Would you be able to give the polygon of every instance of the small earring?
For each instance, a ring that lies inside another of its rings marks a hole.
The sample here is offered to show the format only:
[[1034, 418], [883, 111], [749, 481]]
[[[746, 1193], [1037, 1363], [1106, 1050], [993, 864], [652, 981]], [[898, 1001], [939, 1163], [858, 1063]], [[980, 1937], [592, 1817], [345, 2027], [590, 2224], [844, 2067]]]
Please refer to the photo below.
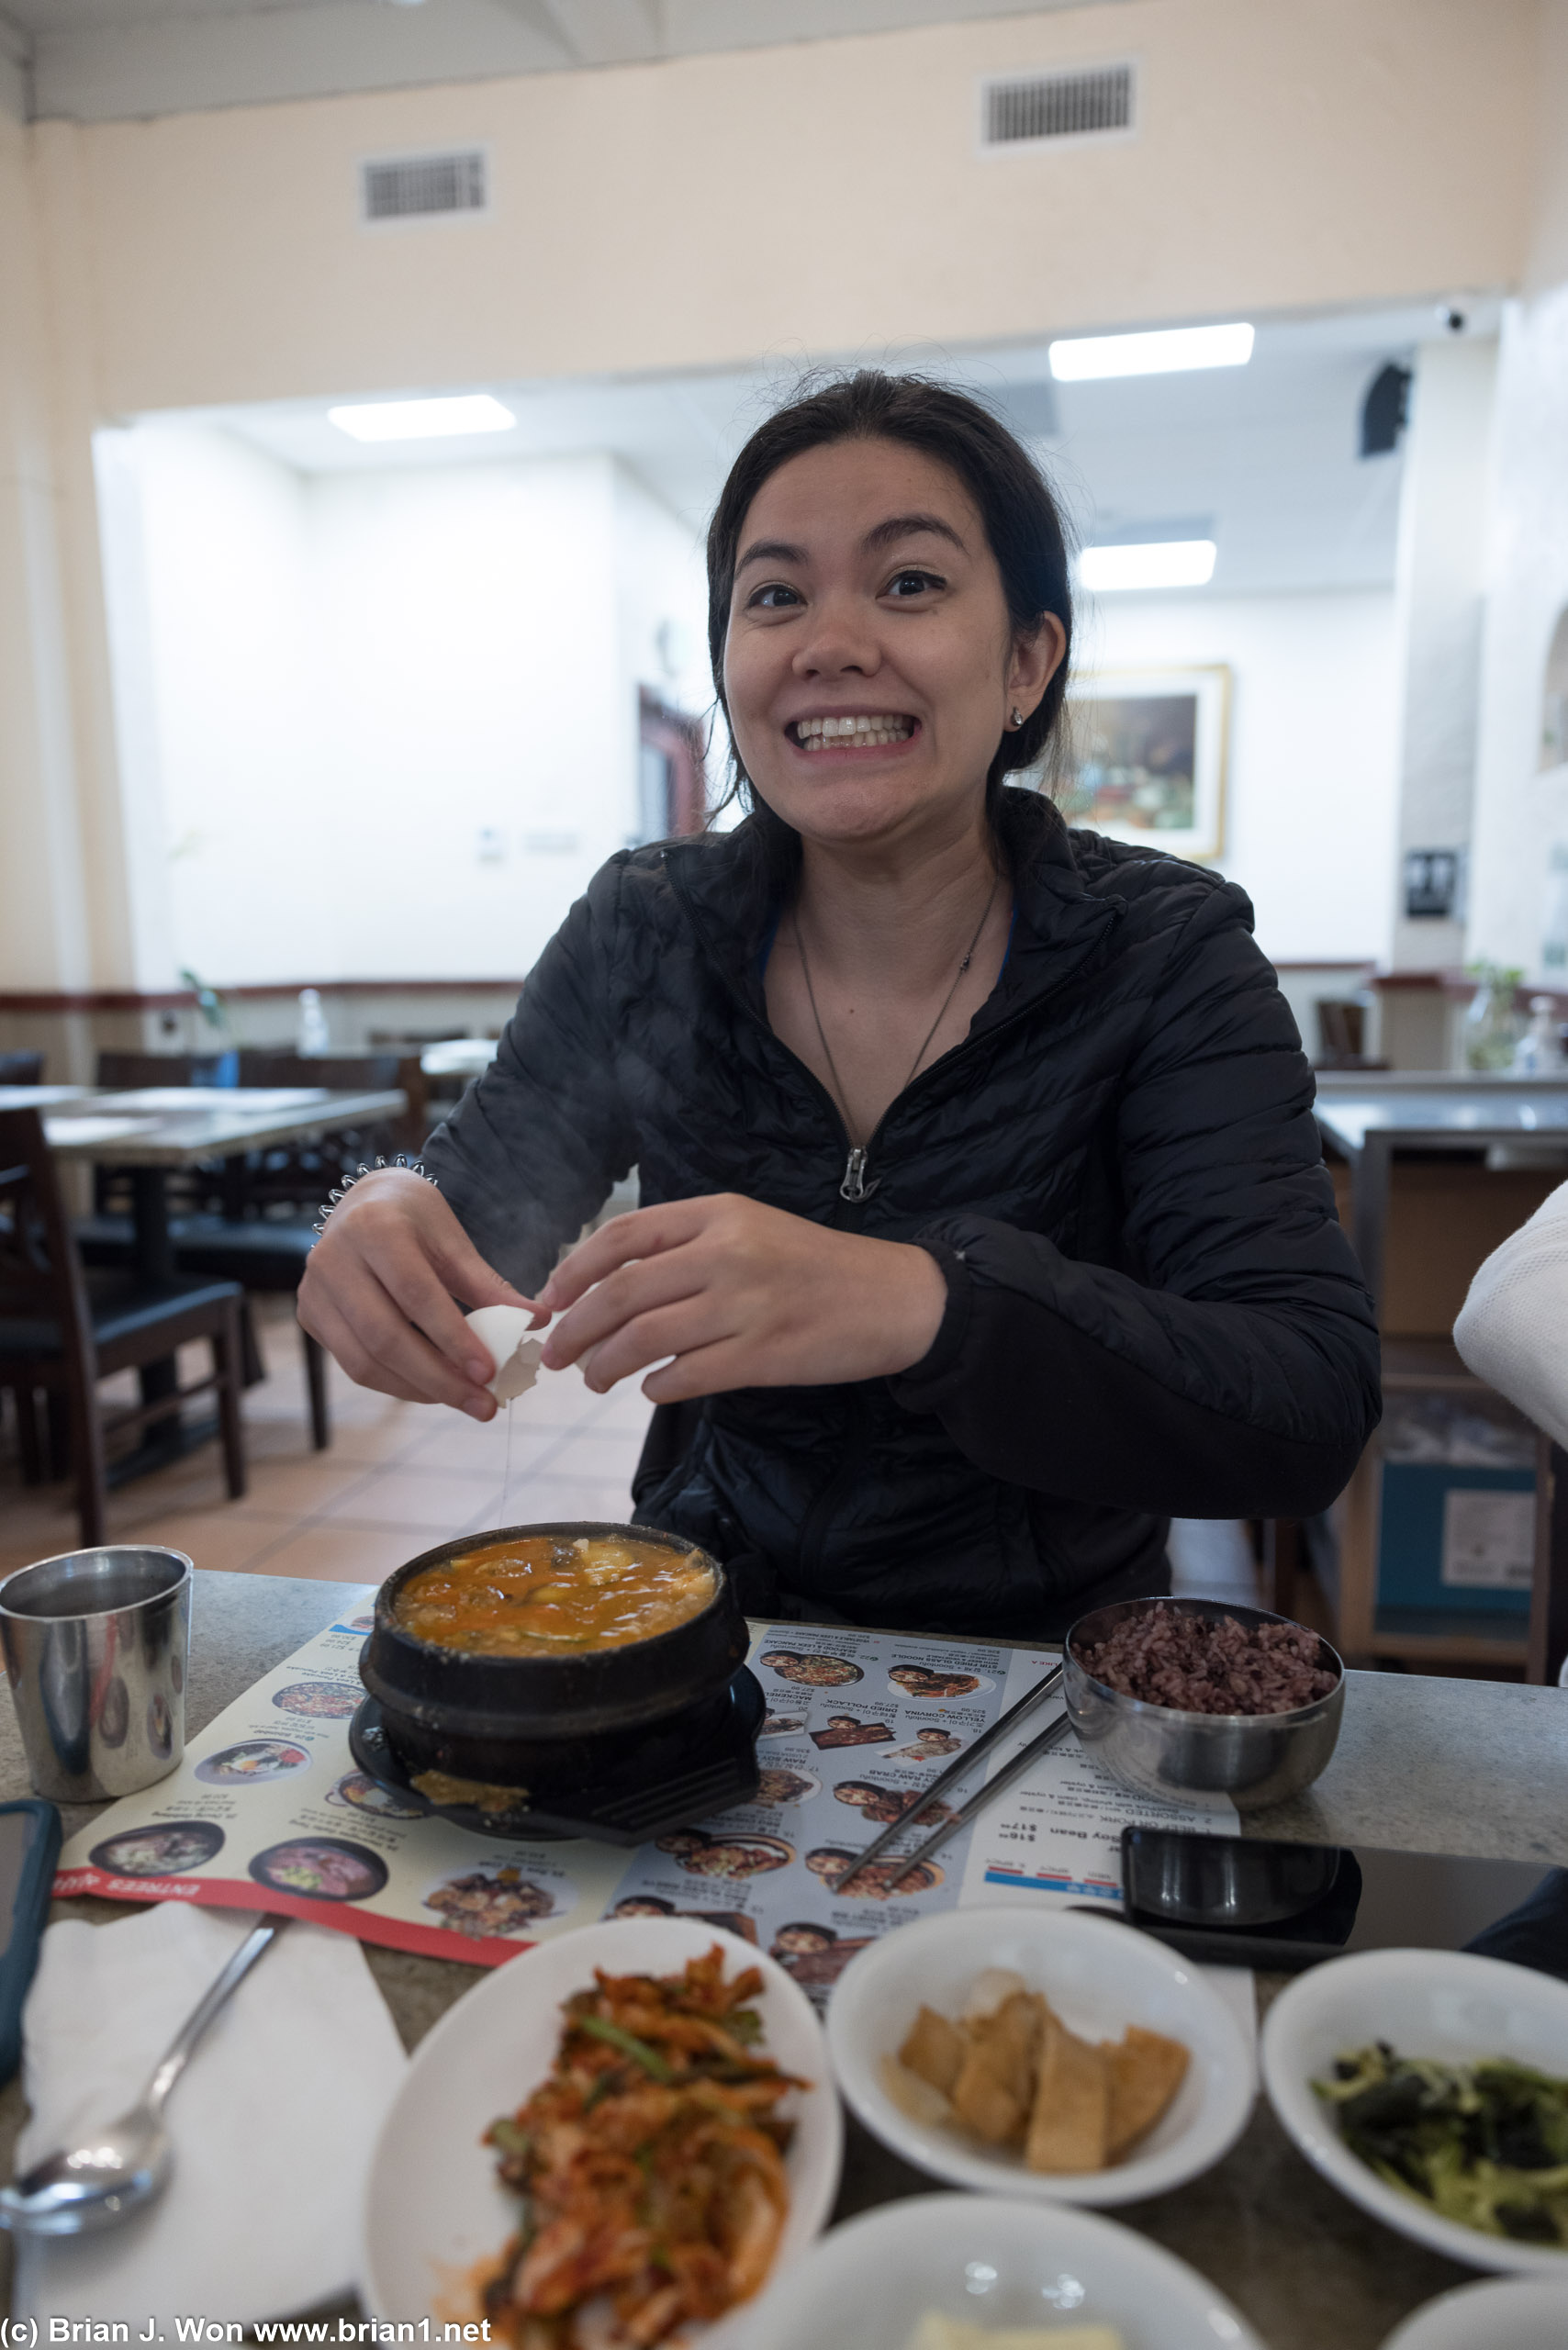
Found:
[[1023, 714], [1017, 707], [1014, 706], [1010, 713], [1010, 726], [1015, 730], [1021, 728], [1025, 722]]

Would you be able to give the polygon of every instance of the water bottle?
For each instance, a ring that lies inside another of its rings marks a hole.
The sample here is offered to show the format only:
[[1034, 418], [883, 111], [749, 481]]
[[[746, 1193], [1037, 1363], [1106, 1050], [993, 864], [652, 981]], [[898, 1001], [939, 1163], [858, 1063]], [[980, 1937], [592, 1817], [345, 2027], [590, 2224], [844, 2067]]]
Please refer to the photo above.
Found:
[[1562, 1062], [1555, 1002], [1552, 997], [1543, 995], [1530, 998], [1531, 1026], [1514, 1050], [1512, 1074], [1540, 1076], [1559, 1071]]
[[299, 990], [297, 1026], [297, 1049], [301, 1057], [324, 1057], [330, 1049], [329, 1028], [318, 989], [307, 987]]

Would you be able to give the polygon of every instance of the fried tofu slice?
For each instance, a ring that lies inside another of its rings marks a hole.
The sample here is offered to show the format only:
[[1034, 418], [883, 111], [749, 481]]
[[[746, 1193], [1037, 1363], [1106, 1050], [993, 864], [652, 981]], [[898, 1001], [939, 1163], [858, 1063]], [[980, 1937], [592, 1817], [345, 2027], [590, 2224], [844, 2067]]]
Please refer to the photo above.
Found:
[[1080, 2039], [1047, 2009], [1037, 2080], [1025, 2150], [1026, 2166], [1036, 2172], [1059, 2174], [1096, 2171], [1104, 2168], [1108, 2160], [1111, 2076], [1104, 2051]]
[[991, 2143], [1019, 2143], [1023, 2138], [1034, 2092], [1044, 2005], [1037, 1996], [1019, 1991], [1007, 1998], [993, 2014], [972, 2021], [967, 2026], [968, 2048], [951, 2093], [953, 2107], [961, 2121], [981, 2139]]
[[897, 2055], [888, 2053], [880, 2060], [879, 2072], [882, 2087], [896, 2109], [906, 2118], [921, 2127], [952, 2126], [956, 2119], [949, 2098], [924, 2078], [908, 2069]]
[[1048, 2328], [1029, 2327], [991, 2329], [972, 2322], [950, 2319], [936, 2312], [926, 2312], [905, 2344], [903, 2350], [1125, 2350], [1124, 2337], [1112, 2328], [1097, 2325]]
[[900, 2062], [911, 2072], [946, 2097], [950, 2097], [969, 2051], [965, 2035], [949, 2019], [922, 2004], [913, 2025], [898, 2053]]
[[1184, 2044], [1132, 2024], [1126, 2028], [1121, 2043], [1107, 2044], [1103, 2051], [1110, 2077], [1109, 2161], [1115, 2164], [1158, 2122], [1174, 2098], [1188, 2068], [1189, 2053]]

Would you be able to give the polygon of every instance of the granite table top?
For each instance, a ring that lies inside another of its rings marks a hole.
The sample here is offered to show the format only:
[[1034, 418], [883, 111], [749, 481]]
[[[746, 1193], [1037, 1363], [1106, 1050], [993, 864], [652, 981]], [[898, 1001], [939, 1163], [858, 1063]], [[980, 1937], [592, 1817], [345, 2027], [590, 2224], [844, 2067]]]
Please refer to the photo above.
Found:
[[[1305, 1796], [1248, 1819], [1248, 1833], [1306, 1841], [1343, 1841], [1568, 1865], [1568, 1693], [1522, 1684], [1352, 1672], [1340, 1742], [1328, 1770]], [[1272, 2350], [1376, 2350], [1397, 2322], [1422, 2301], [1475, 2275], [1414, 2245], [1353, 2208], [1309, 2167], [1260, 2099], [1243, 2138], [1222, 2163], [1186, 2188], [1113, 2214], [1185, 2258], [1229, 2294]], [[203, 1571], [196, 1574], [186, 1726], [193, 1735], [254, 1681], [342, 1612], [359, 1585]], [[486, 1969], [364, 1945], [367, 1960], [409, 2050]], [[836, 2220], [901, 2196], [939, 2191], [935, 2184], [890, 2154], [851, 2121]], [[8, 1701], [0, 1709], [0, 1801], [29, 1793], [18, 1730]], [[25, 2109], [18, 2082], [0, 2092], [0, 2161], [8, 2176], [12, 2146]], [[110, 1922], [125, 1906], [89, 1899], [57, 1905], [55, 1912]], [[62, 1806], [67, 1838], [101, 1807]], [[1259, 1976], [1260, 2009], [1286, 1978]], [[0, 2240], [8, 2288], [8, 2247]]]

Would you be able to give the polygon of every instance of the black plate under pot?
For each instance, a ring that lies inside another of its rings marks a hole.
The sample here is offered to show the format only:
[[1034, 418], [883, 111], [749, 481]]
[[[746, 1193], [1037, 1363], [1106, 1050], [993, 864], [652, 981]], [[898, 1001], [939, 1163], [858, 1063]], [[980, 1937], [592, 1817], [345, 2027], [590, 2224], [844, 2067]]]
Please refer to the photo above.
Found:
[[[360, 1655], [360, 1677], [378, 1707], [388, 1746], [408, 1774], [436, 1770], [462, 1779], [523, 1789], [531, 1809], [543, 1812], [580, 1794], [632, 1772], [646, 1781], [649, 1753], [666, 1727], [680, 1752], [696, 1751], [721, 1739], [734, 1717], [730, 1685], [745, 1661], [746, 1626], [723, 1567], [689, 1542], [642, 1526], [577, 1521], [519, 1526], [473, 1534], [428, 1550], [395, 1572], [375, 1596], [373, 1628]], [[714, 1596], [697, 1615], [660, 1634], [615, 1647], [560, 1656], [521, 1656], [465, 1652], [422, 1640], [398, 1623], [395, 1609], [404, 1587], [417, 1575], [479, 1548], [538, 1537], [619, 1539], [662, 1545], [698, 1559], [714, 1576]]]
[[744, 1666], [728, 1686], [725, 1711], [715, 1729], [694, 1740], [686, 1717], [674, 1717], [648, 1731], [636, 1761], [595, 1782], [498, 1814], [470, 1804], [436, 1804], [415, 1788], [388, 1740], [381, 1707], [375, 1698], [365, 1697], [350, 1725], [349, 1742], [355, 1763], [400, 1804], [474, 1832], [511, 1841], [585, 1837], [631, 1847], [755, 1798], [759, 1777], [755, 1741], [767, 1702], [755, 1676]]

